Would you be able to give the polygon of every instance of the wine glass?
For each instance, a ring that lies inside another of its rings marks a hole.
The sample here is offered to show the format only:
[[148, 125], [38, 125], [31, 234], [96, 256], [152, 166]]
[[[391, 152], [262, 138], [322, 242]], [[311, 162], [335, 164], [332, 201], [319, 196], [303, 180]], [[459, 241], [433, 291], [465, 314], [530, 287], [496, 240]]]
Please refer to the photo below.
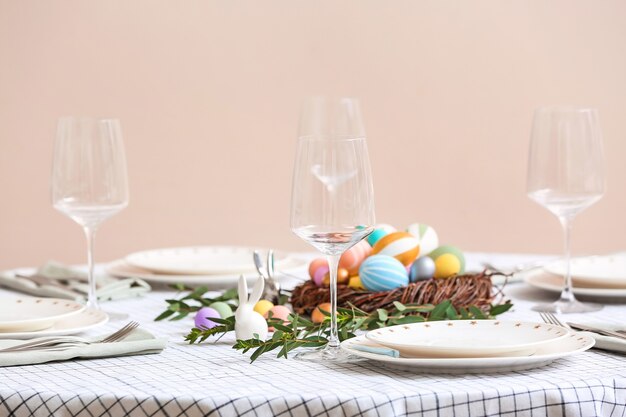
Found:
[[336, 319], [337, 303], [337, 274], [339, 259], [343, 253], [372, 232], [375, 221], [373, 187], [365, 135], [358, 100], [349, 98], [334, 99], [318, 97], [306, 100], [301, 114], [293, 180], [291, 212], [291, 229], [298, 236], [327, 256], [330, 272], [330, 331], [328, 345], [322, 350], [300, 353], [296, 358], [315, 361], [346, 361], [350, 358], [340, 350]]
[[85, 232], [87, 243], [88, 277], [88, 291], [87, 308], [99, 309], [96, 293], [96, 280], [94, 276], [94, 265], [93, 252], [96, 232], [103, 221], [125, 208], [129, 202], [125, 153], [119, 120], [113, 119], [104, 119], [67, 117], [59, 119], [54, 151], [51, 186], [52, 203], [55, 209], [69, 217], [81, 226]]
[[568, 107], [551, 107], [539, 108], [535, 110], [531, 136], [528, 166], [527, 191], [529, 197], [557, 216], [563, 228], [565, 245], [565, 284], [559, 300], [553, 303], [535, 306], [533, 310], [560, 313], [580, 313], [600, 310], [602, 305], [578, 302], [572, 291], [572, 283], [570, 267], [570, 238], [572, 223], [576, 215], [592, 205], [601, 198], [605, 190], [604, 160], [602, 139], [597, 110], [570, 106]]

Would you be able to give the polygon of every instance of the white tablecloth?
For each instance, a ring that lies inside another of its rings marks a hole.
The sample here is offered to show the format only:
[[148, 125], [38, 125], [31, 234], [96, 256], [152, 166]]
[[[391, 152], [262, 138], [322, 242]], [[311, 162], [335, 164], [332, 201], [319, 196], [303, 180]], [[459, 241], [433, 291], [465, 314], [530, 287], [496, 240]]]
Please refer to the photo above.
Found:
[[[142, 298], [108, 303], [104, 307], [112, 311], [125, 312], [155, 334], [170, 337], [169, 345], [162, 354], [117, 358], [73, 361], [39, 365], [0, 368], [0, 415], [143, 416], [231, 416], [236, 415], [259, 416], [471, 416], [626, 416], [626, 356], [592, 350], [538, 369], [491, 375], [438, 375], [389, 370], [374, 363], [332, 365], [277, 359], [272, 355], [265, 355], [251, 365], [247, 357], [232, 349], [233, 337], [227, 336], [217, 343], [189, 345], [182, 340], [192, 324], [192, 317], [176, 322], [154, 322], [153, 318], [166, 307], [164, 299], [176, 295], [169, 291], [155, 291]], [[518, 284], [509, 285], [506, 292], [514, 301], [515, 309], [500, 318], [539, 321], [538, 315], [529, 310], [533, 302], [548, 299], [554, 296]], [[614, 304], [591, 316], [626, 322], [626, 305]], [[502, 265], [515, 263], [530, 258], [489, 255], [489, 259]], [[120, 326], [119, 321], [96, 330], [91, 334], [105, 334]], [[476, 254], [469, 259], [475, 263], [486, 256]]]

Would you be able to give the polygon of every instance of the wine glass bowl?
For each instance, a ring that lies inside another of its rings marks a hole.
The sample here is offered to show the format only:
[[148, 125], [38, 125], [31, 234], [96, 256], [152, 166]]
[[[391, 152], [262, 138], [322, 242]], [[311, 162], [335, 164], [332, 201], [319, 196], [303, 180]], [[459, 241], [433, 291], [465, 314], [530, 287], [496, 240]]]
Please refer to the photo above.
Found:
[[559, 300], [554, 303], [535, 306], [535, 310], [559, 313], [571, 313], [596, 311], [602, 308], [599, 304], [579, 303], [573, 295], [570, 268], [570, 233], [573, 220], [580, 213], [598, 201], [604, 193], [605, 189], [604, 157], [602, 139], [597, 109], [570, 106], [541, 107], [535, 110], [532, 129], [528, 163], [527, 192], [529, 198], [546, 208], [558, 218], [564, 230], [566, 270], [564, 288]]

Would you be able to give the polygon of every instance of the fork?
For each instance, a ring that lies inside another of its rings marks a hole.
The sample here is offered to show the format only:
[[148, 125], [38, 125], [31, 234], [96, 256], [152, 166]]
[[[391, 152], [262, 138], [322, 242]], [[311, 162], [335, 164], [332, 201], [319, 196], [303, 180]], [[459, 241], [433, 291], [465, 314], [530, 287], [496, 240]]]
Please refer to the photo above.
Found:
[[556, 325], [570, 330], [578, 330], [591, 331], [591, 332], [606, 336], [614, 337], [622, 339], [626, 339], [626, 334], [624, 334], [620, 331], [613, 331], [602, 329], [597, 328], [589, 326], [578, 325], [574, 323], [570, 324], [561, 322], [553, 313], [549, 312], [539, 312], [540, 316], [545, 323]]
[[274, 276], [274, 254], [273, 250], [269, 250], [267, 257], [267, 266], [264, 265], [259, 253], [256, 249], [253, 253], [253, 258], [256, 269], [260, 276], [264, 279], [265, 283], [264, 289], [262, 297], [277, 304], [280, 296], [280, 286]]
[[132, 321], [127, 324], [115, 332], [99, 340], [91, 341], [77, 337], [56, 337], [42, 338], [0, 350], [0, 352], [16, 352], [32, 350], [47, 350], [60, 349], [64, 348], [97, 343], [112, 343], [123, 339], [131, 332], [139, 326], [139, 323]]
[[549, 312], [540, 312], [539, 314], [541, 318], [545, 323], [554, 325], [565, 328], [569, 330], [574, 330], [566, 323], [561, 322], [553, 313]]

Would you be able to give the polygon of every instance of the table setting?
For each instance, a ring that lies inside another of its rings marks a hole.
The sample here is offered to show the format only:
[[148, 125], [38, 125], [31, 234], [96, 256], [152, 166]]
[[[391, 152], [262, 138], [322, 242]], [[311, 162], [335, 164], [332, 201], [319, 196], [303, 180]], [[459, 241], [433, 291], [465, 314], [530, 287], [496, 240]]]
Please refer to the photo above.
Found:
[[107, 262], [98, 261], [94, 249], [96, 232], [130, 203], [125, 154], [120, 120], [73, 117], [58, 120], [51, 183], [52, 206], [82, 227], [86, 239], [87, 265], [68, 265], [52, 260], [37, 267], [11, 269], [0, 273], [0, 412], [16, 415], [312, 415], [426, 415], [449, 416], [524, 415], [626, 415], [626, 252], [571, 257], [571, 233], [573, 219], [600, 199], [606, 189], [603, 151], [597, 110], [584, 107], [558, 106], [537, 108], [533, 118], [526, 187], [528, 197], [553, 213], [563, 226], [564, 255], [531, 255], [468, 252], [446, 241], [433, 226], [418, 222], [398, 226], [375, 219], [374, 186], [360, 102], [353, 98], [314, 97], [304, 101], [300, 117], [292, 183], [290, 227], [295, 236], [311, 245], [310, 251], [213, 244], [144, 249]]

